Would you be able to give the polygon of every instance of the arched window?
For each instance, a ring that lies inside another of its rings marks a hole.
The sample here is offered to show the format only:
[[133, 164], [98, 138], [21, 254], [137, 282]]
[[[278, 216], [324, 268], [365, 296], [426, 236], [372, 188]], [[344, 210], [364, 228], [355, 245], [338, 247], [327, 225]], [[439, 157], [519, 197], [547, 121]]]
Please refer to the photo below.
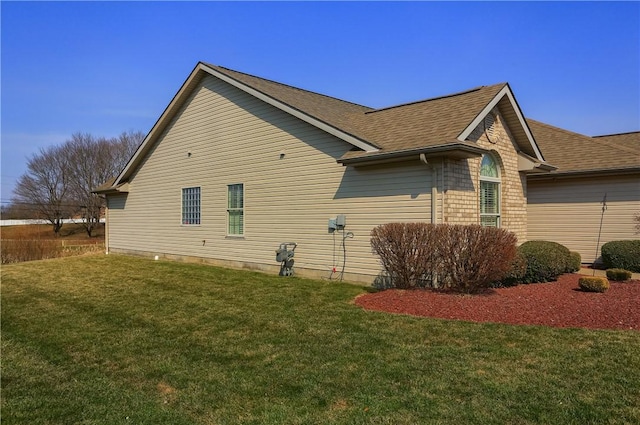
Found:
[[496, 227], [500, 227], [500, 169], [498, 164], [493, 156], [489, 154], [485, 154], [482, 159], [480, 169], [480, 224], [483, 226]]

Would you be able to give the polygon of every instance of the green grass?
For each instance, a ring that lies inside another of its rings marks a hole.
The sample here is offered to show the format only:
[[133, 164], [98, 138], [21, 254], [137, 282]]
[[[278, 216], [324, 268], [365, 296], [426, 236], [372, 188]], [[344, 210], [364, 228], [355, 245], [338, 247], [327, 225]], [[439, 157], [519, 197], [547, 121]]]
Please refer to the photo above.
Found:
[[351, 302], [366, 289], [340, 283], [287, 278], [199, 265], [105, 255], [21, 263], [2, 267], [2, 424], [13, 424], [535, 424], [640, 424], [640, 333], [633, 331], [598, 331], [458, 322], [363, 311]]

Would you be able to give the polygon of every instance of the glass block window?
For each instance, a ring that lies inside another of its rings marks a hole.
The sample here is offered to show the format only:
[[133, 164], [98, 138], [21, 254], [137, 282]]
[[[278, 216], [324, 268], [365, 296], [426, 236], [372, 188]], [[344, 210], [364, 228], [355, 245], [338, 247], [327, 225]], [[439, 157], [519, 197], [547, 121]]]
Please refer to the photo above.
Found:
[[500, 170], [497, 161], [491, 155], [487, 154], [483, 156], [480, 168], [480, 222], [481, 226], [500, 227], [500, 189], [501, 191]]
[[228, 235], [244, 235], [244, 193], [243, 184], [234, 184], [232, 185], [228, 185], [228, 207], [227, 211], [228, 219]]
[[182, 188], [182, 225], [199, 225], [201, 218], [201, 191], [200, 187]]

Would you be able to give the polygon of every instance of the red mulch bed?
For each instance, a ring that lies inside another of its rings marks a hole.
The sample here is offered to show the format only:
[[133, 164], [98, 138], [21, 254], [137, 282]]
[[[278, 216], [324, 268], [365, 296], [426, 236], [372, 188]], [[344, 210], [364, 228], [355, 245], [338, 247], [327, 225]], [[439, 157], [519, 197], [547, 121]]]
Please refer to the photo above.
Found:
[[609, 290], [604, 293], [593, 293], [580, 291], [578, 284], [579, 274], [564, 274], [555, 282], [523, 285], [507, 288], [498, 288], [479, 295], [464, 295], [418, 289], [412, 290], [399, 290], [395, 289], [362, 295], [356, 298], [356, 304], [366, 309], [394, 313], [477, 322], [490, 322], [525, 325], [540, 325], [565, 328], [572, 327], [598, 329], [640, 330], [640, 281], [612, 282]]

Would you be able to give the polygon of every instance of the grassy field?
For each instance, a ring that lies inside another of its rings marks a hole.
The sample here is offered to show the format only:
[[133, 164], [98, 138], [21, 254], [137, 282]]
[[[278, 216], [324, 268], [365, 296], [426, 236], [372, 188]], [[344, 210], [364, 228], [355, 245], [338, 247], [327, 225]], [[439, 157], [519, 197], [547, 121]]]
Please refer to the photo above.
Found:
[[83, 241], [100, 242], [104, 242], [104, 223], [96, 227], [91, 238], [89, 238], [82, 224], [64, 224], [60, 230], [58, 236], [54, 233], [51, 225], [39, 224], [31, 224], [29, 225], [24, 225], [4, 226], [0, 228], [0, 232], [2, 239], [54, 239], [70, 241], [77, 241], [81, 243]]
[[351, 302], [365, 288], [332, 282], [287, 278], [204, 266], [108, 255], [20, 263], [2, 267], [2, 424], [14, 424], [582, 424], [640, 424], [640, 331], [598, 331], [458, 322], [363, 311]]
[[98, 226], [90, 238], [81, 224], [64, 224], [57, 236], [53, 231], [51, 225], [35, 225], [24, 225], [4, 226], [0, 228], [1, 258], [2, 264], [80, 255], [87, 253], [96, 253], [104, 250], [104, 225]]

